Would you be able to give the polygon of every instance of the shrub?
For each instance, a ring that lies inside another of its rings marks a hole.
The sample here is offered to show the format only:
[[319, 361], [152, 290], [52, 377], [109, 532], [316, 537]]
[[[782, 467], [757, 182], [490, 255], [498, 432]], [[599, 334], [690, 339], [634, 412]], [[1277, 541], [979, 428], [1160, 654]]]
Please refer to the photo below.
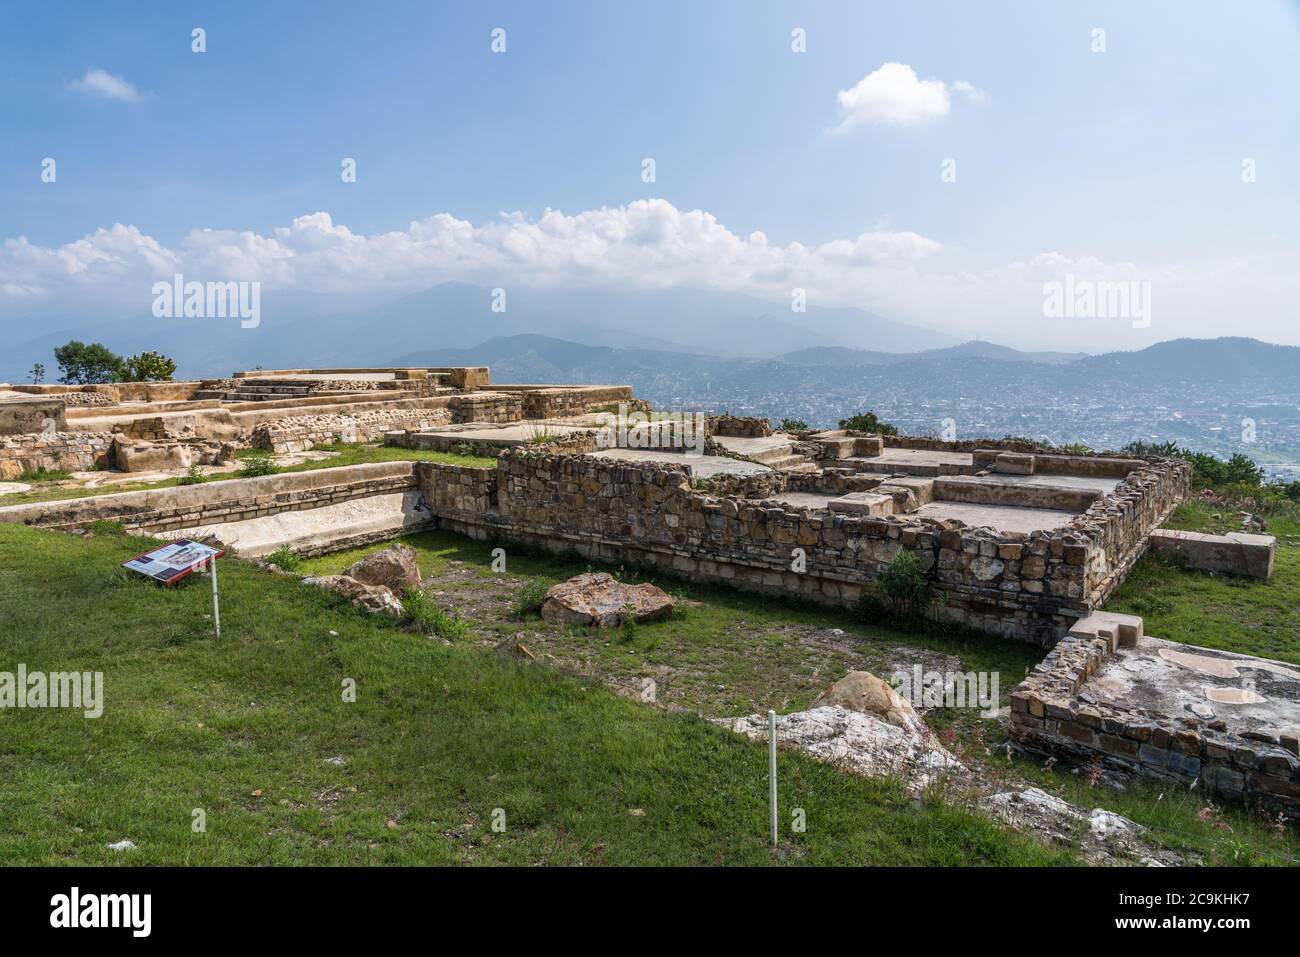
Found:
[[1179, 447], [1174, 441], [1158, 444], [1138, 441], [1127, 444], [1121, 451], [1125, 454], [1136, 456], [1158, 456], [1182, 458], [1193, 466], [1193, 485], [1198, 488], [1213, 487], [1238, 484], [1258, 488], [1263, 482], [1264, 472], [1250, 457], [1236, 452], [1226, 462], [1210, 454]]
[[192, 464], [187, 470], [185, 475], [177, 478], [176, 483], [180, 486], [199, 484], [203, 482], [203, 476], [197, 464]]
[[266, 562], [275, 565], [285, 572], [293, 572], [300, 566], [302, 561], [301, 557], [292, 551], [288, 545], [284, 544], [266, 556]]
[[240, 476], [246, 478], [264, 476], [274, 474], [278, 471], [271, 453], [263, 451], [258, 451], [247, 455], [243, 459], [243, 465], [239, 472]]
[[808, 430], [808, 424], [802, 419], [786, 417], [781, 419], [778, 427], [778, 431], [787, 433], [794, 432], [802, 432]]
[[453, 614], [443, 610], [423, 592], [416, 588], [407, 587], [404, 591], [401, 603], [404, 615], [425, 634], [433, 634], [452, 640], [463, 638], [467, 634], [468, 627], [466, 622]]
[[515, 617], [523, 618], [540, 612], [547, 591], [548, 591], [552, 584], [544, 580], [536, 579], [525, 583], [516, 594], [512, 607], [512, 611]]
[[176, 362], [157, 352], [147, 351], [125, 359], [125, 381], [136, 382], [159, 381], [171, 381], [176, 368]]
[[898, 429], [894, 426], [880, 420], [872, 409], [864, 413], [859, 413], [839, 421], [839, 428], [854, 431], [858, 431], [884, 435], [898, 435]]
[[899, 552], [882, 570], [878, 579], [878, 586], [888, 603], [893, 617], [901, 621], [910, 621], [920, 617], [928, 596], [927, 580], [921, 569], [921, 558], [915, 551], [905, 550]]

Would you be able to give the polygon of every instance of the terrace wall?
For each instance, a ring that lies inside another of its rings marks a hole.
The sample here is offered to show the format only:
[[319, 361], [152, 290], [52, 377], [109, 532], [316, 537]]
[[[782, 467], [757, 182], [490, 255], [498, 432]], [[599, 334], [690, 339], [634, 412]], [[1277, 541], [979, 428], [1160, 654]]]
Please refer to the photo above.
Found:
[[245, 479], [222, 480], [195, 485], [111, 494], [78, 499], [0, 507], [0, 522], [14, 522], [47, 528], [72, 528], [103, 520], [121, 522], [128, 530], [146, 532], [169, 531], [193, 526], [239, 521], [292, 510], [309, 509], [352, 499], [418, 488], [412, 462], [394, 462], [315, 470]]
[[1203, 722], [1145, 711], [1139, 712], [1104, 703], [1083, 691], [1087, 682], [1116, 650], [1113, 638], [1071, 636], [1060, 641], [1011, 694], [1011, 719], [1022, 746], [1038, 752], [1087, 760], [1096, 757], [1119, 768], [1191, 786], [1199, 782], [1206, 792], [1234, 799], [1250, 796], [1293, 813], [1300, 809], [1300, 744], [1294, 735], [1276, 735], [1258, 732], [1231, 733], [1223, 722]]
[[0, 436], [0, 480], [17, 480], [23, 473], [47, 470], [87, 471], [111, 467], [112, 463], [113, 435], [107, 432], [85, 433], [55, 432]]

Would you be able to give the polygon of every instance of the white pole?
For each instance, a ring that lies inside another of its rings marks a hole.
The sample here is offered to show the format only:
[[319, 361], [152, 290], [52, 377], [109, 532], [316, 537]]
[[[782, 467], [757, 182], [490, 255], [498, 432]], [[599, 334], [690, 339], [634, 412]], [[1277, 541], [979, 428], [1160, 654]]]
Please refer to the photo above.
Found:
[[217, 560], [215, 554], [209, 561], [212, 591], [212, 605], [215, 634], [216, 638], [220, 639], [220, 629], [219, 606], [217, 572]]
[[777, 764], [777, 743], [776, 716], [774, 710], [769, 710], [768, 714], [769, 732], [769, 782], [771, 837], [774, 849], [778, 843]]

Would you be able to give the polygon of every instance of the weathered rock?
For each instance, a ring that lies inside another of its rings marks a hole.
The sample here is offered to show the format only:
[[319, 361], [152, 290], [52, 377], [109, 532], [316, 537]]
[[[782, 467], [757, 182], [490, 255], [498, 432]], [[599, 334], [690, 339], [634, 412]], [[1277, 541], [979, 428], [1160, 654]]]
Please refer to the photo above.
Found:
[[315, 585], [338, 593], [348, 598], [355, 605], [373, 613], [381, 613], [400, 618], [403, 614], [401, 604], [390, 589], [382, 585], [367, 584], [345, 575], [306, 577], [304, 583]]
[[[820, 759], [868, 776], [899, 776], [911, 791], [923, 789], [944, 775], [965, 773], [965, 767], [928, 733], [921, 734], [889, 722], [871, 712], [851, 710], [838, 706], [820, 706], [807, 710], [777, 717], [777, 736], [780, 744], [799, 748]], [[767, 739], [767, 715], [755, 714], [733, 719], [723, 719], [717, 723], [756, 739]]]
[[119, 437], [114, 443], [114, 459], [119, 470], [126, 472], [138, 472], [161, 471], [187, 468], [195, 461], [190, 446], [176, 443], [155, 444], [147, 441], [133, 442]]
[[997, 793], [982, 798], [978, 805], [992, 816], [1018, 830], [1028, 830], [1054, 843], [1077, 848], [1090, 864], [1108, 865], [1135, 863], [1148, 866], [1182, 865], [1188, 863], [1182, 856], [1149, 840], [1144, 827], [1124, 817], [1101, 808], [1086, 811], [1036, 787]]
[[933, 733], [918, 716], [910, 703], [897, 692], [889, 683], [867, 671], [853, 671], [824, 691], [811, 705], [810, 709], [832, 706], [876, 716], [895, 726], [933, 741]]
[[364, 584], [385, 587], [399, 598], [407, 587], [419, 588], [422, 580], [416, 561], [416, 552], [409, 546], [399, 543], [360, 559], [345, 571], [344, 575]]
[[603, 627], [615, 627], [627, 616], [639, 623], [660, 620], [671, 616], [674, 604], [672, 597], [656, 586], [649, 584], [631, 585], [620, 583], [607, 573], [585, 573], [553, 586], [547, 591], [541, 610], [542, 617], [549, 622], [570, 625], [595, 625]]

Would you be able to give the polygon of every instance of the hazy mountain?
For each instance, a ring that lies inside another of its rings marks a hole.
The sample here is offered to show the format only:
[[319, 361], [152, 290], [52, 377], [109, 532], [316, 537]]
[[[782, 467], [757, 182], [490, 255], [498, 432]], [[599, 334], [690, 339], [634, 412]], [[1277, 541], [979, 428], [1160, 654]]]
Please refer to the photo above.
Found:
[[[1025, 435], [1058, 443], [1082, 442], [1096, 448], [1118, 448], [1132, 440], [1170, 441], [1223, 454], [1242, 451], [1265, 463], [1300, 462], [1300, 349], [1240, 339], [1184, 340], [1158, 344], [1140, 352], [1076, 357], [1060, 353], [1029, 353], [981, 342], [907, 354], [829, 347], [808, 348], [766, 359], [702, 356], [662, 350], [596, 347], [534, 335], [495, 338], [469, 349], [423, 351], [388, 358], [393, 364], [489, 364], [494, 382], [625, 383], [660, 408], [728, 410], [738, 414], [801, 418], [815, 426], [832, 426], [850, 413], [871, 408], [912, 434], [935, 434], [951, 419], [961, 436]], [[1242, 442], [1244, 419], [1254, 421], [1257, 441]]]
[[1150, 380], [1225, 379], [1276, 379], [1300, 382], [1300, 347], [1276, 345], [1245, 337], [1225, 337], [1213, 339], [1178, 339], [1162, 342], [1136, 352], [1116, 352], [1090, 357], [1080, 364], [1079, 371], [1089, 375], [1116, 376], [1140, 376]]
[[101, 342], [121, 355], [152, 349], [175, 358], [180, 376], [215, 376], [250, 367], [362, 366], [380, 364], [397, 355], [428, 350], [464, 349], [491, 338], [532, 334], [601, 346], [736, 357], [764, 357], [815, 346], [869, 347], [890, 353], [953, 346], [955, 339], [933, 330], [891, 321], [861, 310], [809, 307], [806, 313], [793, 314], [787, 307], [736, 293], [689, 289], [619, 291], [511, 288], [506, 290], [505, 311], [492, 312], [492, 290], [452, 281], [382, 303], [361, 302], [355, 297], [263, 295], [260, 326], [245, 330], [233, 319], [157, 319], [141, 303], [141, 314], [112, 321], [66, 318], [42, 324], [40, 333], [32, 325], [8, 322], [0, 326], [0, 380], [23, 380], [33, 362], [43, 362], [54, 378], [53, 348], [73, 338]]

